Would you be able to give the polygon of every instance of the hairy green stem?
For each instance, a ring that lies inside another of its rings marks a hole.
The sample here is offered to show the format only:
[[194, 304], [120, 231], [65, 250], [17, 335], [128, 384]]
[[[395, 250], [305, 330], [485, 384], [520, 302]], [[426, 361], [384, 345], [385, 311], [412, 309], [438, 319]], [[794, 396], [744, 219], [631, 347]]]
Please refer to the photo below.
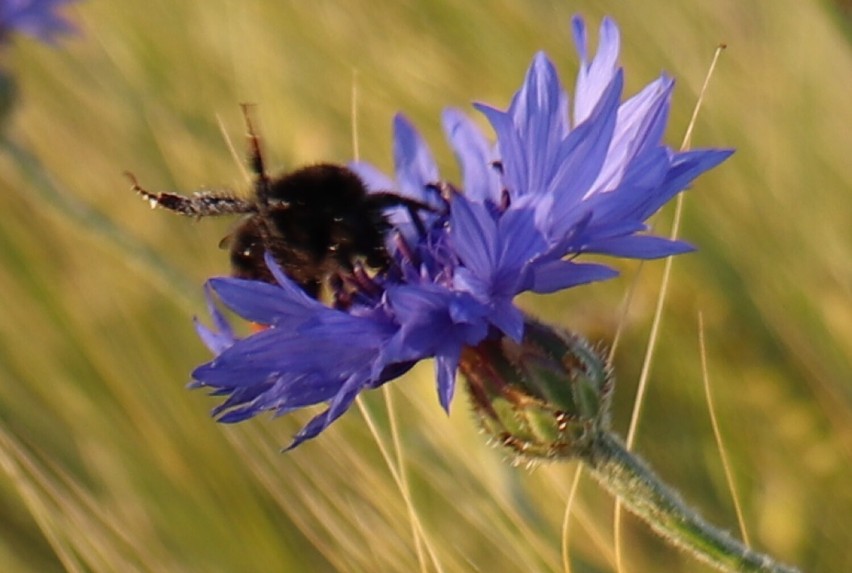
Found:
[[711, 525], [683, 503], [678, 494], [661, 481], [642, 460], [627, 450], [617, 437], [606, 431], [600, 431], [591, 446], [580, 454], [593, 476], [607, 489], [620, 500], [625, 507], [644, 520], [659, 534], [669, 541], [693, 554], [697, 558], [725, 572], [772, 573], [799, 573], [796, 568], [778, 563], [768, 556], [750, 549], [723, 531]]

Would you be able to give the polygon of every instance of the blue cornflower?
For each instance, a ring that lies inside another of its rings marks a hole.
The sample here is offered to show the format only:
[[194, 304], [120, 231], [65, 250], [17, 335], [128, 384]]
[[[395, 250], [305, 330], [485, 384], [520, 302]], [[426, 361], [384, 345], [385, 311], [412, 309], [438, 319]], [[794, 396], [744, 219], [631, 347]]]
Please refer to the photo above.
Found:
[[0, 42], [6, 41], [11, 34], [15, 32], [26, 34], [47, 43], [53, 43], [59, 35], [71, 33], [76, 29], [56, 12], [58, 8], [74, 0], [0, 0]]
[[400, 115], [394, 121], [395, 182], [365, 162], [351, 165], [372, 191], [393, 191], [436, 207], [418, 214], [420, 225], [413, 224], [404, 211], [388, 214], [395, 229], [387, 238], [394, 265], [378, 275], [346, 307], [332, 308], [308, 296], [267, 257], [277, 285], [231, 278], [212, 279], [208, 285], [225, 305], [244, 318], [270, 327], [240, 340], [211, 303], [215, 329], [198, 325], [199, 334], [217, 357], [193, 371], [194, 385], [209, 387], [227, 399], [213, 412], [224, 422], [237, 422], [269, 409], [280, 415], [315, 403], [328, 405], [297, 434], [291, 447], [317, 435], [344, 412], [362, 390], [378, 387], [425, 358], [435, 358], [439, 401], [449, 410], [462, 350], [501, 335], [520, 342], [526, 317], [512, 299], [524, 291], [547, 293], [616, 276], [617, 272], [607, 266], [574, 260], [585, 252], [648, 260], [690, 251], [690, 245], [647, 234], [646, 219], [703, 173], [729, 157], [730, 150], [673, 151], [662, 143], [674, 81], [664, 75], [622, 103], [623, 72], [617, 64], [619, 31], [612, 19], [602, 21], [598, 53], [589, 60], [583, 20], [574, 18], [573, 35], [581, 61], [572, 107], [550, 60], [542, 52], [535, 56], [522, 86], [505, 112], [479, 103], [476, 108], [485, 115], [496, 133], [496, 146], [461, 111], [449, 109], [443, 115], [444, 130], [463, 170], [460, 189], [442, 180], [432, 153], [411, 124]]

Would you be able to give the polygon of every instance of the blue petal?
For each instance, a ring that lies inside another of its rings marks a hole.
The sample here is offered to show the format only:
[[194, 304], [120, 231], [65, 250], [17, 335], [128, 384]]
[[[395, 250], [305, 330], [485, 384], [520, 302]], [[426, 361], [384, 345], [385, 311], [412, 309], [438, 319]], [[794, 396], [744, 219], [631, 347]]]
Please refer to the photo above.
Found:
[[16, 1], [3, 0], [0, 4], [0, 27], [5, 34], [11, 31], [17, 31], [31, 36], [47, 43], [54, 43], [58, 35], [71, 33], [76, 31], [75, 27], [55, 12], [56, 8], [74, 0], [42, 0]]
[[492, 298], [494, 286], [490, 276], [483, 277], [473, 272], [468, 268], [461, 266], [454, 269], [452, 286], [455, 291], [469, 293], [476, 299], [487, 302]]
[[623, 179], [630, 180], [625, 171], [644, 153], [654, 153], [659, 150], [667, 121], [671, 95], [674, 83], [671, 79], [663, 76], [648, 86], [641, 92], [622, 104], [618, 111], [618, 117], [607, 159], [597, 180], [592, 187], [596, 190], [614, 189]]
[[308, 318], [321, 304], [307, 296], [300, 288], [284, 289], [279, 286], [257, 281], [233, 278], [215, 278], [208, 281], [209, 286], [216, 292], [225, 305], [242, 317], [256, 323], [269, 325], [288, 320]]
[[604, 265], [589, 263], [574, 263], [566, 261], [556, 260], [536, 266], [533, 270], [533, 282], [531, 291], [544, 294], [557, 291], [587, 283], [609, 279], [619, 275], [616, 271]]
[[529, 188], [527, 167], [528, 159], [528, 152], [525, 143], [517, 130], [512, 118], [509, 114], [487, 105], [481, 104], [474, 104], [475, 108], [487, 118], [495, 132], [497, 139], [497, 145], [503, 172], [503, 179], [507, 188], [516, 193], [523, 193]]
[[535, 212], [527, 207], [508, 210], [498, 221], [498, 232], [501, 239], [500, 266], [520, 266], [529, 260], [535, 255], [543, 251], [547, 243], [536, 225]]
[[448, 413], [455, 389], [456, 373], [460, 357], [461, 347], [456, 347], [454, 351], [437, 357], [435, 362], [436, 370], [437, 385], [440, 403], [444, 410]]
[[[671, 154], [666, 148], [659, 147], [645, 151], [632, 159], [624, 171], [621, 183], [616, 189], [594, 193], [582, 202], [584, 207], [593, 213], [594, 225], [617, 225], [624, 221], [640, 222], [647, 218], [645, 214], [652, 205], [654, 212], [672, 196], [666, 195], [664, 184], [670, 168]], [[667, 199], [660, 199], [665, 194]]]
[[236, 338], [230, 324], [216, 307], [212, 299], [210, 285], [205, 285], [205, 297], [209, 313], [213, 319], [214, 329], [209, 329], [205, 326], [196, 318], [193, 319], [196, 331], [204, 344], [212, 352], [217, 355], [234, 344]]
[[485, 205], [468, 201], [464, 195], [458, 195], [453, 198], [451, 208], [450, 239], [455, 251], [466, 267], [479, 277], [485, 280], [490, 279], [497, 263], [496, 258], [497, 226], [489, 210]]
[[218, 417], [216, 421], [222, 423], [229, 424], [233, 424], [241, 422], [251, 418], [257, 413], [254, 408], [250, 406], [246, 406], [232, 410]]
[[391, 287], [387, 293], [388, 302], [401, 327], [384, 349], [388, 362], [399, 362], [424, 358], [452, 352], [455, 347], [477, 344], [487, 333], [487, 307], [466, 293], [454, 292], [436, 285], [404, 286]]
[[347, 411], [365, 384], [365, 372], [360, 372], [351, 376], [343, 385], [331, 403], [328, 409], [315, 417], [295, 435], [292, 442], [284, 451], [288, 451], [296, 447], [305, 441], [314, 438]]
[[491, 146], [473, 122], [458, 110], [450, 108], [444, 111], [442, 121], [446, 136], [455, 153], [462, 172], [464, 193], [471, 201], [482, 202], [489, 201], [499, 204], [501, 188], [497, 171], [493, 165], [496, 158]]
[[398, 113], [394, 119], [394, 162], [400, 190], [403, 194], [419, 200], [424, 198], [424, 188], [428, 185], [437, 183], [440, 179], [437, 165], [427, 145], [408, 119]]
[[[574, 121], [577, 124], [587, 119], [601, 98], [601, 95], [612, 81], [616, 71], [617, 60], [620, 48], [620, 39], [618, 27], [611, 18], [604, 18], [600, 26], [598, 51], [591, 63], [587, 63], [585, 31], [581, 20], [574, 19], [574, 35], [582, 61], [578, 76], [575, 90]], [[582, 40], [582, 46], [578, 45]]]
[[291, 380], [286, 384], [281, 384], [274, 391], [276, 400], [275, 411], [276, 415], [281, 415], [300, 408], [317, 404], [330, 400], [340, 391], [343, 381], [338, 378], [325, 378], [317, 376], [303, 376]]
[[638, 211], [637, 216], [643, 220], [648, 218], [673, 197], [690, 186], [696, 177], [721, 163], [733, 154], [733, 150], [723, 149], [711, 149], [709, 150], [696, 150], [678, 153], [673, 158], [665, 180], [653, 193], [649, 194], [647, 203]]
[[690, 252], [695, 250], [694, 246], [681, 241], [674, 241], [661, 237], [649, 235], [633, 235], [633, 236], [613, 238], [590, 243], [586, 249], [586, 252], [604, 254], [618, 257], [642, 259], [653, 259]]
[[212, 352], [217, 355], [233, 345], [235, 339], [232, 333], [227, 333], [210, 329], [205, 326], [196, 318], [194, 318], [194, 324], [197, 334], [208, 349]]
[[647, 86], [641, 91], [623, 103], [619, 110], [619, 125], [617, 130], [616, 139], [623, 139], [627, 141], [633, 141], [637, 151], [641, 150], [647, 146], [657, 146], [661, 143], [667, 123], [672, 94], [674, 87], [674, 80], [666, 75], [662, 76]]
[[354, 172], [360, 178], [367, 188], [369, 192], [388, 192], [396, 189], [396, 185], [394, 181], [375, 166], [365, 161], [353, 161], [348, 164], [348, 168]]
[[697, 176], [719, 165], [734, 153], [734, 149], [697, 149], [678, 153], [673, 157], [671, 173], [667, 179], [668, 185], [682, 189], [688, 187]]
[[568, 213], [589, 189], [598, 177], [603, 166], [616, 124], [617, 112], [623, 84], [623, 74], [619, 71], [603, 93], [602, 97], [587, 121], [577, 127], [569, 136], [560, 155], [561, 162], [558, 173], [554, 180], [554, 236], [562, 236], [567, 230], [559, 222], [570, 219]]
[[493, 279], [492, 292], [510, 296], [518, 294], [525, 270], [526, 265], [546, 250], [547, 246], [545, 238], [536, 226], [536, 213], [528, 209], [514, 209], [506, 212], [499, 220], [498, 232], [500, 239], [500, 253], [498, 267]]
[[493, 325], [510, 338], [515, 341], [520, 343], [523, 335], [524, 313], [514, 305], [510, 299], [503, 300], [498, 300], [493, 303], [493, 310], [489, 315], [489, 319]]
[[192, 377], [207, 386], [232, 388], [267, 383], [270, 377], [278, 373], [292, 368], [290, 352], [282, 351], [289, 346], [287, 339], [297, 337], [295, 333], [284, 332], [280, 329], [267, 329], [235, 343], [211, 361], [196, 368], [192, 373]]
[[554, 66], [544, 53], [539, 52], [534, 58], [521, 91], [514, 97], [508, 112], [521, 138], [526, 142], [525, 172], [525, 182], [523, 186], [513, 189], [518, 193], [542, 194], [549, 187], [554, 171], [558, 168], [560, 144], [568, 133], [567, 116], [567, 95], [562, 89]]
[[577, 51], [580, 58], [581, 64], [586, 65], [588, 60], [587, 53], [587, 40], [585, 23], [582, 17], [576, 14], [572, 19], [572, 37]]

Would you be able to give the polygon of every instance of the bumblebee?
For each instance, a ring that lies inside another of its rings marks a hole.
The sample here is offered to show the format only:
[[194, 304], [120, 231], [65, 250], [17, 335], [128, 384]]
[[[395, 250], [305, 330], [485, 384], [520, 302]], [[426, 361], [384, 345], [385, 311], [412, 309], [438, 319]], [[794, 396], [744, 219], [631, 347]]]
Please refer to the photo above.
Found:
[[433, 209], [429, 205], [389, 192], [369, 192], [358, 175], [346, 167], [329, 163], [311, 165], [277, 176], [267, 175], [259, 139], [251, 120], [248, 106], [243, 105], [248, 137], [248, 163], [254, 177], [253, 192], [249, 198], [241, 198], [227, 191], [200, 190], [189, 196], [166, 192], [150, 192], [140, 185], [133, 174], [126, 173], [132, 184], [132, 189], [148, 201], [152, 208], [161, 208], [195, 218], [239, 214], [245, 215], [232, 233], [223, 239], [221, 246], [229, 248], [232, 276], [275, 283], [263, 258], [267, 251], [287, 275], [312, 297], [319, 298], [323, 285], [331, 281], [338, 283], [352, 276], [359, 265], [365, 265], [379, 272], [386, 270], [392, 263], [384, 242], [391, 227], [385, 213], [388, 208], [401, 206], [407, 210], [416, 226], [422, 227], [417, 211]]

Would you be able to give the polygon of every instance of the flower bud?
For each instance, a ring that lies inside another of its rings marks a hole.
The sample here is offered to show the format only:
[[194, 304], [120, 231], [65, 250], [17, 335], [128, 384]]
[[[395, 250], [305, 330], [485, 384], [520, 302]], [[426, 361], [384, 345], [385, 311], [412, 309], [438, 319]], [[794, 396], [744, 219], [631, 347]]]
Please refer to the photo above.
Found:
[[613, 385], [608, 364], [585, 339], [568, 331], [545, 325], [527, 318], [522, 341], [518, 343], [503, 335], [485, 340], [475, 347], [465, 347], [462, 352], [460, 370], [466, 380], [474, 410], [483, 428], [496, 442], [513, 450], [522, 459], [552, 459], [573, 457], [587, 449], [599, 433], [608, 429], [610, 405]]

